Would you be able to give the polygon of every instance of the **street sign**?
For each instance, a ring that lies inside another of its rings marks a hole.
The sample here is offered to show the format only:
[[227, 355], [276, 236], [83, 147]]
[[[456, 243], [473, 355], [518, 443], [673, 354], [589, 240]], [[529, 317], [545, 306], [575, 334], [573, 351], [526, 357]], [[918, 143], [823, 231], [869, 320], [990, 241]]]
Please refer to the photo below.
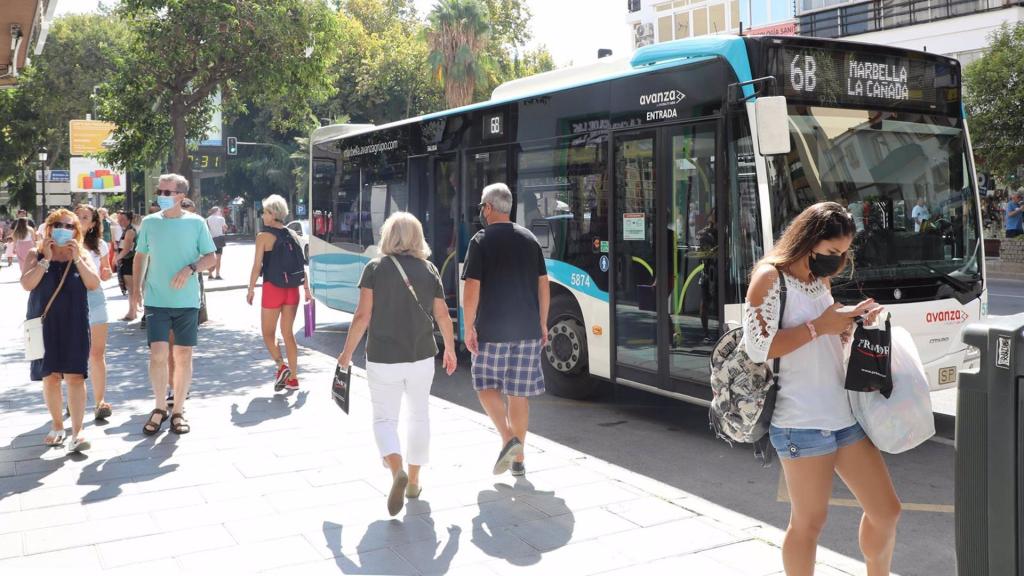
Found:
[[110, 137], [112, 132], [116, 129], [116, 125], [110, 122], [91, 120], [71, 120], [69, 124], [70, 140], [70, 155], [79, 156], [102, 153], [107, 149], [104, 144]]
[[[46, 170], [46, 183], [57, 182], [70, 182], [70, 172], [67, 170]], [[35, 174], [35, 180], [37, 183], [41, 182], [42, 171], [36, 169]]]

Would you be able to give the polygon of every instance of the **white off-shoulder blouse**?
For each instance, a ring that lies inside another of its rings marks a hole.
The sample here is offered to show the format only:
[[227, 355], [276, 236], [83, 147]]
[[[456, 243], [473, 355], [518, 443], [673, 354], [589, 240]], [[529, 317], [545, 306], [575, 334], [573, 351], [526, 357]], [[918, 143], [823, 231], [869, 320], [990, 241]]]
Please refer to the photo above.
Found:
[[[843, 345], [839, 335], [819, 335], [816, 339], [780, 358], [779, 391], [772, 421], [773, 425], [780, 428], [813, 429], [836, 431], [852, 426], [855, 422], [844, 386], [845, 372]], [[766, 362], [772, 340], [780, 329], [800, 326], [819, 317], [834, 301], [829, 289], [820, 279], [807, 283], [782, 272], [768, 292], [760, 306], [753, 306], [747, 301], [744, 314], [744, 343], [748, 354], [755, 362]], [[780, 319], [780, 284], [786, 281], [787, 293], [784, 314]]]

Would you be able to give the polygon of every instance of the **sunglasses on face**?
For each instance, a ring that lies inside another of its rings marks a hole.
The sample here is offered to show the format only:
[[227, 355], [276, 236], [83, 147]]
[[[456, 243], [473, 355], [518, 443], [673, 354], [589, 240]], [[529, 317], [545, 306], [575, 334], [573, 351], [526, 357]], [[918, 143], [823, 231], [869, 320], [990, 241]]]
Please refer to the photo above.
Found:
[[190, 202], [184, 202], [180, 205], [184, 208], [193, 208], [194, 206], [195, 205]]
[[159, 189], [158, 187], [155, 191], [155, 195], [160, 196], [171, 196], [177, 193], [177, 190]]
[[52, 230], [53, 229], [61, 229], [74, 230], [75, 226], [73, 223], [55, 222], [50, 226]]

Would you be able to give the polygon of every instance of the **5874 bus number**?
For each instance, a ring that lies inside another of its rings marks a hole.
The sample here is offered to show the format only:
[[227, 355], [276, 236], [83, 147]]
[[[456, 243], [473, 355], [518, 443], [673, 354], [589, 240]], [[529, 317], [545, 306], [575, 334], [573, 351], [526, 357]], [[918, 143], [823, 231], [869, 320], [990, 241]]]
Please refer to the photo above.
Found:
[[577, 287], [592, 287], [592, 281], [589, 275], [581, 273], [572, 273], [570, 276], [570, 285]]

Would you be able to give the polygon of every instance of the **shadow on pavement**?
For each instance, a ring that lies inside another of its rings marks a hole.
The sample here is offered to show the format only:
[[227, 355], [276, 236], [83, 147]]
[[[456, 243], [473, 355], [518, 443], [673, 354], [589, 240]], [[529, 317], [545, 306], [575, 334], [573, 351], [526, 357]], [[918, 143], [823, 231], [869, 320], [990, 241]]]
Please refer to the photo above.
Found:
[[441, 551], [436, 550], [441, 544], [430, 516], [431, 511], [428, 501], [409, 501], [410, 508], [415, 504], [415, 510], [408, 510], [404, 519], [379, 520], [370, 524], [356, 548], [358, 564], [345, 554], [342, 540], [344, 527], [336, 523], [325, 521], [322, 529], [327, 547], [332, 553], [339, 569], [345, 574], [393, 574], [405, 572], [403, 562], [385, 547], [390, 543], [421, 541], [431, 543], [434, 547], [429, 552], [429, 557], [418, 558], [415, 568], [420, 574], [444, 574], [448, 572], [452, 561], [458, 552], [462, 528], [454, 525], [448, 527], [448, 539]]
[[240, 412], [238, 404], [234, 402], [231, 407], [231, 421], [236, 426], [245, 428], [255, 426], [268, 421], [288, 416], [295, 410], [301, 409], [305, 405], [309, 392], [308, 390], [297, 392], [294, 403], [289, 403], [290, 394], [276, 394], [271, 397], [252, 398], [244, 413]]
[[[479, 515], [473, 519], [472, 543], [487, 555], [505, 560], [511, 564], [519, 566], [529, 566], [540, 562], [543, 552], [551, 552], [564, 546], [571, 540], [575, 525], [575, 517], [562, 498], [558, 498], [553, 491], [538, 491], [526, 478], [519, 478], [513, 487], [506, 484], [495, 484], [493, 490], [482, 490], [478, 496]], [[552, 520], [545, 523], [542, 536], [543, 550], [535, 550], [536, 541], [530, 541], [533, 551], [523, 555], [523, 546], [509, 546], [505, 530], [532, 520]]]
[[24, 493], [43, 486], [42, 480], [62, 467], [68, 458], [62, 457], [43, 461], [42, 456], [51, 451], [57, 450], [64, 451], [63, 446], [51, 447], [43, 444], [43, 439], [52, 426], [47, 414], [45, 422], [41, 425], [31, 430], [22, 433], [13, 438], [8, 445], [0, 449], [4, 454], [8, 450], [17, 450], [19, 455], [27, 457], [17, 462], [9, 462], [13, 466], [18, 466], [27, 461], [39, 470], [0, 479], [0, 501], [15, 495]]

